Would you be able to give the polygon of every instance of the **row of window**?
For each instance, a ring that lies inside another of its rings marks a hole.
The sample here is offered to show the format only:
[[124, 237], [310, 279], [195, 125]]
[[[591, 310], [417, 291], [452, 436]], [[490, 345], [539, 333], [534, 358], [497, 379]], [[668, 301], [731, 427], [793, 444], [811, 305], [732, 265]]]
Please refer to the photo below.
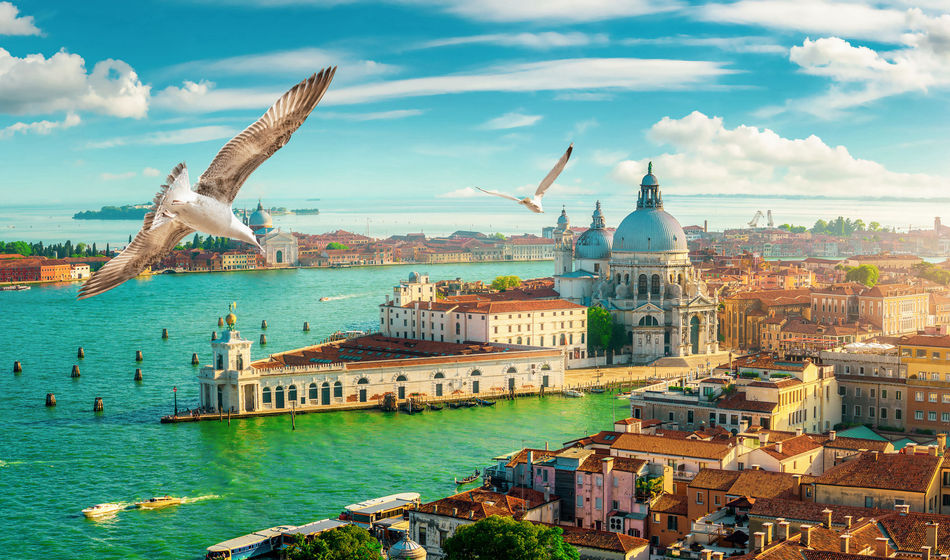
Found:
[[[855, 387], [853, 396], [856, 398], [860, 398], [864, 397], [864, 390], [860, 387]], [[843, 396], [847, 396], [848, 392], [848, 387], [841, 385], [839, 388], [839, 395]], [[888, 399], [888, 389], [880, 389], [880, 399]], [[868, 389], [868, 393], [867, 397], [872, 398], [876, 398], [876, 389], [872, 388]], [[902, 391], [897, 389], [894, 393], [895, 400], [902, 400]], [[946, 400], [943, 402], [950, 402], [950, 400]]]
[[[939, 398], [942, 403], [946, 404], [950, 404], [950, 393], [945, 393], [941, 395], [937, 395], [939, 393], [931, 392], [926, 395], [927, 402], [933, 403], [937, 403]], [[925, 402], [925, 393], [922, 391], [915, 391], [915, 401], [920, 402]]]
[[[835, 367], [835, 373], [848, 375], [852, 374], [852, 366], [848, 365], [837, 364]], [[866, 372], [865, 366], [855, 366], [854, 370], [857, 375], [863, 376]], [[883, 375], [887, 377], [894, 377], [894, 369], [889, 367], [883, 369]], [[874, 367], [870, 374], [874, 376], [879, 376], [882, 372], [881, 368]], [[867, 368], [870, 370], [873, 368]]]
[[[885, 421], [888, 417], [888, 408], [884, 407], [880, 407], [879, 412], [879, 418]], [[867, 418], [874, 418], [878, 409], [870, 405], [867, 409]], [[862, 405], [854, 405], [854, 419], [862, 416]], [[898, 408], [894, 408], [894, 420], [902, 420], [902, 409]], [[842, 414], [847, 417], [848, 414], [848, 404], [842, 404]]]
[[[937, 421], [937, 411], [927, 411], [927, 420], [933, 422]], [[924, 411], [918, 410], [914, 412], [914, 419], [920, 421], [924, 420]], [[950, 412], [941, 412], [941, 422], [946, 423], [950, 422]]]

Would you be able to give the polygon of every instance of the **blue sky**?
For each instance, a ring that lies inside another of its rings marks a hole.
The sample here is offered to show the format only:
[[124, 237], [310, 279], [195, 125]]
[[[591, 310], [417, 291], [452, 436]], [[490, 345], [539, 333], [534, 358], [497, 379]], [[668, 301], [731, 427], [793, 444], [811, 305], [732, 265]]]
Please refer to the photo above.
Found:
[[2, 195], [8, 204], [73, 203], [82, 207], [147, 201], [176, 162], [187, 161], [195, 179], [227, 139], [257, 118], [289, 86], [326, 65], [339, 65], [337, 76], [322, 103], [287, 146], [250, 177], [238, 200], [316, 198], [350, 204], [377, 199], [409, 207], [429, 201], [469, 208], [478, 202], [490, 211], [506, 203], [474, 192], [473, 185], [517, 193], [531, 191], [570, 142], [576, 143], [573, 160], [544, 201], [549, 205], [629, 195], [651, 159], [667, 194], [781, 194], [793, 196], [898, 196], [920, 198], [946, 196], [950, 166], [946, 153], [950, 69], [950, 1], [828, 2], [821, 0], [774, 0], [702, 3], [643, 0], [530, 1], [400, 0], [248, 0], [37, 2], [0, 2], [0, 154]]

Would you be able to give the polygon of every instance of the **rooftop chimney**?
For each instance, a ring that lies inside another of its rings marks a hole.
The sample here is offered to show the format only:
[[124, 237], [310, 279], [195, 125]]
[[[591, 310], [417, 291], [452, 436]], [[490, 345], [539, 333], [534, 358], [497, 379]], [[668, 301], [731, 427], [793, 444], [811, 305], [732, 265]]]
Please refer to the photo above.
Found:
[[767, 523], [763, 523], [763, 531], [765, 534], [765, 544], [766, 546], [770, 545], [772, 541], [773, 531], [773, 523], [769, 522], [765, 522]]
[[832, 521], [832, 510], [827, 508], [821, 511], [822, 515], [823, 513], [825, 523], [824, 524], [826, 529], [831, 529]]
[[769, 438], [769, 432], [761, 432], [758, 434], [758, 438], [760, 447], [767, 445]]
[[724, 553], [719, 551], [714, 551], [712, 555], [713, 556], [713, 560], [723, 560], [724, 556]]
[[533, 451], [528, 450], [526, 456], [526, 464], [524, 476], [524, 486], [528, 488], [533, 487]]
[[800, 525], [801, 537], [801, 543], [806, 547], [811, 547], [811, 534], [812, 526], [807, 524]]
[[457, 517], [458, 515], [458, 508], [453, 508], [452, 513], [453, 517]]
[[931, 556], [931, 550], [932, 550], [930, 546], [923, 546], [921, 547], [922, 553], [922, 560], [930, 560]]
[[937, 445], [938, 452], [941, 456], [945, 453], [946, 449], [947, 433], [941, 433], [937, 435]]
[[704, 560], [711, 560], [713, 551], [710, 549], [703, 549], [701, 552], [701, 559]]
[[849, 542], [851, 538], [851, 533], [846, 533], [841, 535], [840, 536], [840, 551], [845, 554], [849, 554]]
[[800, 436], [803, 434], [803, 430], [801, 427], [797, 427], [795, 430], [795, 432], [796, 436]]
[[887, 557], [889, 552], [888, 547], [888, 543], [889, 539], [886, 537], [877, 537], [875, 540], [877, 544], [875, 551], [875, 555], [882, 557]]
[[846, 528], [851, 530], [852, 524], [853, 516], [849, 515], [845, 515], [847, 516], [844, 516]]
[[754, 550], [761, 550], [764, 548], [765, 536], [764, 532], [754, 532]]
[[783, 450], [783, 443], [780, 441], [775, 444], [775, 451], [781, 454]]
[[908, 504], [896, 504], [895, 506], [895, 510], [902, 514], [906, 514], [909, 513], [910, 509], [910, 505]]
[[836, 439], [837, 433], [835, 430], [831, 430], [829, 433], [829, 439], [830, 441], [834, 441]]
[[938, 533], [939, 523], [935, 522], [927, 522], [926, 525], [926, 543], [932, 550], [937, 551], [937, 537]]
[[782, 541], [789, 539], [790, 527], [790, 523], [782, 518], [778, 518], [780, 519], [778, 523], [779, 528], [778, 533], [778, 539]]

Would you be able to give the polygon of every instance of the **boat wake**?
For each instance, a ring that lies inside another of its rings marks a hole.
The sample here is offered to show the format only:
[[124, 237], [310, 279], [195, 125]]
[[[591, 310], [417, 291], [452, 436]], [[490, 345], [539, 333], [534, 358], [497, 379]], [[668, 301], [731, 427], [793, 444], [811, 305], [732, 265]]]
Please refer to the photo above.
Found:
[[360, 297], [365, 297], [373, 295], [376, 292], [367, 292], [363, 293], [349, 294], [344, 295], [334, 296], [327, 296], [325, 301], [333, 301], [349, 299]]
[[193, 497], [182, 497], [182, 504], [194, 503], [207, 500], [216, 499], [220, 498], [220, 495], [214, 494], [210, 494], [206, 495]]

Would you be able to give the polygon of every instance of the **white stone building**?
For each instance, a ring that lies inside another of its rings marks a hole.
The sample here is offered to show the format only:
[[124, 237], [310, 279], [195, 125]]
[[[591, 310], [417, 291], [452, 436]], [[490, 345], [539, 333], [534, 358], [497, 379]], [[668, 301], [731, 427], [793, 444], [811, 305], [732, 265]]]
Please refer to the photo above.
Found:
[[264, 249], [265, 253], [265, 262], [267, 267], [283, 267], [296, 266], [298, 263], [298, 240], [290, 233], [277, 229], [264, 234], [260, 241], [261, 245]]
[[604, 307], [626, 330], [626, 344], [623, 352], [635, 363], [646, 363], [663, 356], [686, 356], [718, 353], [717, 298], [708, 292], [705, 284], [691, 265], [684, 232], [678, 221], [664, 210], [658, 182], [652, 171], [652, 164], [649, 173], [643, 178], [636, 209], [623, 220], [611, 238], [607, 232], [599, 202], [594, 213], [591, 228], [581, 235], [572, 251], [566, 214], [562, 212], [553, 236], [558, 243], [555, 254], [555, 288], [563, 298], [583, 305]]

